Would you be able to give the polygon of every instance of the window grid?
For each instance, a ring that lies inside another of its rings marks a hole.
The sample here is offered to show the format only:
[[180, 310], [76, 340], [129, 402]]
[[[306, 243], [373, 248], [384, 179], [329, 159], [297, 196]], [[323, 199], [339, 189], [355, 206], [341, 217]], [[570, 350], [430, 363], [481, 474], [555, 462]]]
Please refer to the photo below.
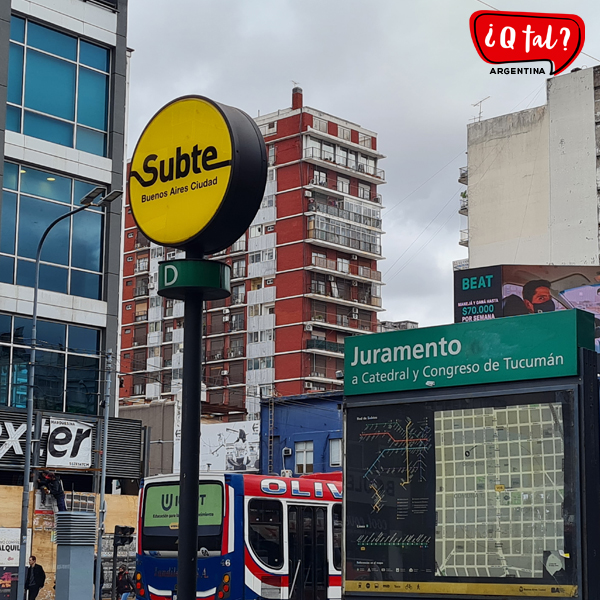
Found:
[[[76, 56], [74, 60], [38, 47], [29, 45], [29, 26], [33, 21], [16, 17], [12, 18], [24, 21], [25, 38], [23, 42], [15, 39], [11, 35], [10, 44], [14, 46], [22, 48], [23, 58], [20, 80], [21, 84], [21, 100], [20, 104], [9, 101], [6, 103], [19, 111], [19, 118], [18, 133], [23, 133], [25, 126], [25, 113], [35, 114], [47, 119], [56, 120], [63, 123], [67, 123], [73, 127], [72, 139], [69, 147], [75, 148], [86, 151], [78, 146], [78, 135], [81, 129], [95, 132], [104, 136], [102, 152], [92, 152], [107, 157], [108, 149], [108, 126], [111, 117], [109, 100], [111, 93], [110, 62], [110, 52], [108, 53], [107, 70], [103, 70], [81, 61], [81, 48], [83, 40], [92, 46], [108, 50], [96, 44], [68, 35], [66, 36], [76, 40]], [[75, 66], [74, 112], [74, 119], [70, 120], [55, 114], [48, 113], [26, 106], [25, 101], [27, 74], [27, 65], [29, 50]], [[107, 77], [105, 117], [106, 129], [99, 129], [81, 121], [79, 115], [79, 97], [82, 69], [97, 73]], [[37, 25], [43, 29], [54, 32], [58, 31], [45, 26]]]
[[303, 441], [301, 442], [296, 442], [295, 445], [296, 471], [297, 474], [313, 473], [313, 441]]
[[[72, 288], [72, 272], [78, 272], [92, 274], [99, 277], [98, 294], [91, 299], [102, 299], [103, 280], [102, 273], [104, 257], [104, 208], [96, 207], [91, 207], [77, 215], [68, 217], [64, 222], [69, 224], [67, 264], [40, 259], [40, 265], [67, 270], [67, 281], [65, 293], [73, 295]], [[0, 251], [0, 257], [13, 258], [12, 277], [9, 282], [6, 277], [0, 280], [4, 282], [13, 284], [18, 281], [18, 265], [20, 261], [24, 263], [35, 264], [35, 259], [19, 255], [19, 235], [21, 224], [21, 203], [23, 197], [45, 202], [58, 207], [64, 208], [66, 212], [77, 207], [75, 203], [76, 181], [92, 188], [93, 184], [70, 178], [63, 178], [71, 181], [69, 202], [63, 202], [30, 192], [22, 192], [21, 177], [28, 167], [20, 164], [5, 162], [5, 173], [8, 165], [12, 165], [18, 170], [17, 189], [4, 188], [2, 193], [15, 194], [16, 198], [14, 237], [14, 248], [12, 253]], [[99, 271], [72, 266], [73, 259], [74, 225], [80, 215], [101, 213], [99, 248]], [[52, 177], [53, 173], [43, 171], [39, 169], [33, 169]], [[44, 286], [40, 273], [40, 289], [49, 289]], [[0, 203], [0, 222], [2, 214], [2, 203]]]
[[[100, 357], [98, 353], [101, 346], [101, 330], [70, 324], [38, 319], [38, 333], [34, 390], [34, 408], [64, 412], [86, 414], [98, 414], [100, 374]], [[0, 405], [24, 408], [27, 394], [31, 346], [31, 338], [20, 336], [18, 326], [23, 322], [31, 326], [32, 318], [0, 313]], [[63, 328], [65, 343], [52, 343], [44, 340], [43, 327]], [[77, 334], [83, 332], [91, 336], [96, 335], [96, 342], [86, 348], [70, 346], [76, 343]]]

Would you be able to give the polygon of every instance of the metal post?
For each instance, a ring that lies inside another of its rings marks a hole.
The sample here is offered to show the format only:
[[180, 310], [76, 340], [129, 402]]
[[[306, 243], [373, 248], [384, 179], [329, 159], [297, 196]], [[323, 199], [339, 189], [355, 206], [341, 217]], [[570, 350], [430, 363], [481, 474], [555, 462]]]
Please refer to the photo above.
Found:
[[198, 291], [187, 291], [185, 298], [185, 314], [182, 404], [180, 487], [178, 568], [177, 584], [178, 600], [195, 600], [197, 580], [198, 524], [198, 496], [200, 453], [201, 382], [203, 294]]
[[19, 561], [17, 595], [18, 600], [24, 598], [25, 585], [27, 550], [27, 537], [30, 489], [31, 465], [34, 391], [37, 336], [37, 321], [40, 263], [42, 248], [44, 242], [52, 228], [61, 221], [86, 209], [89, 205], [83, 205], [55, 219], [46, 229], [39, 242], [36, 255], [33, 303], [32, 332], [30, 362], [28, 377], [27, 414], [26, 439], [25, 446], [22, 507], [21, 516]]
[[112, 361], [112, 348], [107, 351], [106, 366], [106, 374], [103, 427], [103, 438], [101, 456], [100, 504], [98, 532], [97, 537], [97, 553], [95, 577], [95, 590], [94, 594], [95, 600], [99, 600], [101, 596], [101, 588], [100, 584], [102, 565], [102, 536], [104, 532], [106, 511], [105, 495], [108, 439], [108, 433], [110, 405]]
[[114, 543], [113, 539], [113, 546], [112, 569], [111, 592], [111, 599], [116, 600], [116, 591], [117, 569], [117, 555], [118, 547]]

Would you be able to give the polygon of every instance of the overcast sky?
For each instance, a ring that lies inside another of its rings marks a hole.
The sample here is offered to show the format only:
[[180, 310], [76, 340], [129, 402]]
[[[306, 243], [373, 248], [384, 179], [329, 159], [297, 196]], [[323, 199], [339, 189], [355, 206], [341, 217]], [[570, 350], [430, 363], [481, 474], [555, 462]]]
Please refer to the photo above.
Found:
[[[305, 104], [378, 132], [378, 148], [387, 158], [378, 165], [385, 170], [387, 183], [379, 188], [385, 206], [383, 250], [386, 260], [379, 262], [384, 281], [382, 320], [416, 320], [422, 326], [452, 322], [452, 261], [468, 256], [466, 249], [458, 245], [459, 230], [466, 228], [466, 218], [458, 215], [459, 193], [466, 188], [457, 182], [459, 167], [466, 165], [466, 126], [480, 111], [472, 105], [489, 96], [482, 106], [484, 119], [545, 103], [545, 75], [490, 75], [491, 66], [479, 59], [469, 35], [469, 17], [475, 11], [488, 8], [478, 0], [295, 0], [129, 0], [129, 24], [128, 45], [134, 50], [130, 67], [129, 123], [129, 157], [142, 130], [154, 113], [171, 99], [187, 94], [200, 94], [241, 109], [255, 116], [291, 106], [292, 79], [303, 88]], [[586, 41], [583, 52], [600, 59], [600, 1], [532, 0], [490, 0], [489, 4], [500, 10], [573, 13], [580, 16], [586, 24]], [[570, 68], [595, 66], [599, 62], [581, 54]]]

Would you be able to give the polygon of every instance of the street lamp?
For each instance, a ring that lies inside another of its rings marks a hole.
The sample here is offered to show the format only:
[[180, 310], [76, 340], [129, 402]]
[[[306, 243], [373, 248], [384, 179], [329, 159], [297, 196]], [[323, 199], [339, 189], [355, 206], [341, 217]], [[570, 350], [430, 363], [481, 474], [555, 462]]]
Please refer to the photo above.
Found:
[[43, 244], [52, 228], [64, 219], [80, 212], [91, 206], [104, 206], [122, 195], [122, 191], [115, 190], [94, 205], [95, 198], [102, 197], [106, 190], [104, 187], [95, 187], [80, 200], [81, 206], [62, 215], [53, 221], [45, 230], [38, 245], [36, 255], [33, 306], [32, 331], [30, 365], [28, 376], [27, 419], [23, 489], [20, 536], [20, 542], [17, 599], [24, 598], [27, 551], [27, 534], [29, 503], [29, 488], [31, 472], [31, 454], [33, 419], [33, 399], [37, 338], [37, 321], [40, 263]]

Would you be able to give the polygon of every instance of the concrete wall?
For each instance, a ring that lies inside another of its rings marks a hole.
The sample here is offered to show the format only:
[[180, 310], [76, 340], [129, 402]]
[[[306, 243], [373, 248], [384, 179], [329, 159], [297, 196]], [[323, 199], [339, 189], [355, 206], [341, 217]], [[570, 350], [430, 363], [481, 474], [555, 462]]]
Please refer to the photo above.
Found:
[[548, 106], [550, 122], [549, 154], [550, 162], [550, 220], [549, 224], [550, 246], [549, 263], [556, 264], [599, 265], [598, 218], [596, 179], [596, 155], [593, 69], [585, 69], [568, 75], [548, 80]]
[[548, 146], [549, 130], [549, 117], [545, 106], [475, 123], [468, 127], [469, 260], [471, 268], [493, 264], [547, 264], [550, 258], [550, 247], [548, 227], [549, 217], [549, 150]]
[[[53, 588], [55, 579], [56, 555], [57, 546], [52, 540], [52, 531], [35, 529], [33, 517], [35, 501], [33, 492], [30, 497], [30, 509], [29, 526], [33, 528], [32, 533], [32, 552], [37, 558], [38, 563], [42, 565], [46, 573], [46, 583], [40, 592], [38, 598], [40, 600], [51, 600], [55, 597]], [[107, 506], [106, 525], [105, 532], [113, 533], [115, 525], [125, 525], [137, 528], [137, 518], [138, 496], [106, 495]], [[2, 509], [0, 513], [0, 528], [19, 528], [22, 496], [22, 488], [15, 486], [0, 486], [0, 505]], [[98, 504], [98, 497], [95, 503]]]
[[[596, 118], [594, 80], [594, 69], [585, 69], [549, 79], [547, 83], [547, 105], [472, 124], [468, 128], [468, 177], [469, 259], [471, 268], [496, 264], [566, 264], [599, 265], [598, 204]], [[600, 85], [599, 76], [595, 84]]]
[[143, 426], [151, 427], [150, 436], [150, 449], [148, 475], [164, 474], [173, 473], [174, 421], [175, 402], [154, 401], [147, 404], [143, 403], [126, 406], [120, 406], [119, 412], [121, 418], [141, 419]]

